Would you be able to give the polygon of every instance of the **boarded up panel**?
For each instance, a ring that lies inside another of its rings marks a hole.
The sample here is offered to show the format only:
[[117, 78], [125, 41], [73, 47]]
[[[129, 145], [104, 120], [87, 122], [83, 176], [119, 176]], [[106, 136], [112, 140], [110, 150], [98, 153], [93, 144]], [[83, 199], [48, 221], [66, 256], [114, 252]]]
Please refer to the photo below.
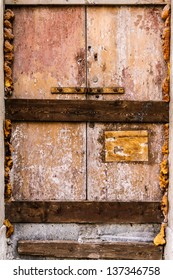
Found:
[[137, 130], [135, 131], [105, 131], [105, 161], [108, 162], [121, 161], [119, 162], [126, 161], [126, 162], [133, 161], [148, 161], [148, 131]]
[[[62, 96], [57, 96], [51, 94], [51, 86], [85, 86], [86, 81], [85, 60], [85, 11], [83, 7], [71, 7], [67, 8], [49, 7], [22, 7], [14, 9], [15, 16], [14, 27], [14, 53], [15, 57], [14, 66], [14, 93], [13, 98], [30, 98], [41, 99], [48, 98], [57, 99]], [[86, 155], [86, 124], [80, 124], [58, 123], [51, 124], [15, 123], [13, 127], [12, 143], [15, 151], [13, 155], [14, 163], [11, 176], [13, 187], [13, 195], [15, 199], [39, 199], [76, 200], [85, 199], [86, 195], [86, 174], [85, 169], [86, 165], [85, 161]], [[73, 95], [73, 98], [80, 99], [84, 99], [86, 95]], [[68, 99], [70, 95], [66, 94], [63, 98]]]
[[161, 84], [166, 75], [166, 65], [163, 59], [162, 48], [161, 35], [164, 24], [160, 15], [162, 7], [121, 7], [92, 7], [88, 8], [87, 18], [88, 22], [88, 38], [87, 42], [88, 46], [88, 85], [91, 87], [114, 86], [121, 86], [125, 87], [125, 93], [123, 96], [119, 95], [91, 97], [90, 98], [118, 99], [145, 100], [162, 100]]
[[18, 250], [19, 254], [25, 255], [54, 257], [55, 258], [65, 258], [90, 259], [103, 259], [126, 260], [158, 260], [162, 259], [162, 251], [163, 251], [162, 247], [157, 247], [150, 243], [141, 242], [137, 243], [122, 243], [119, 242], [115, 243], [95, 243], [81, 244], [77, 242], [67, 241], [66, 242], [60, 241], [44, 240], [46, 241], [36, 240], [37, 241], [29, 240], [20, 240], [18, 243]]

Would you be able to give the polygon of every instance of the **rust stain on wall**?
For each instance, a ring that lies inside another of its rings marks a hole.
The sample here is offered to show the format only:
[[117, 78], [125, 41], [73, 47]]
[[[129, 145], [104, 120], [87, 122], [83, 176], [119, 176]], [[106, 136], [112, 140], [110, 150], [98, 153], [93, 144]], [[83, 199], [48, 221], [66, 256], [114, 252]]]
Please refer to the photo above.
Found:
[[169, 142], [169, 124], [165, 124], [167, 125], [164, 125], [164, 143], [162, 147], [162, 161], [160, 165], [160, 188], [162, 192], [163, 195], [161, 203], [161, 211], [162, 211], [164, 216], [164, 220], [161, 226], [161, 229], [159, 233], [155, 238], [154, 241], [155, 246], [167, 244], [166, 243], [165, 234], [165, 230], [167, 226], [168, 218], [168, 196], [169, 176], [169, 169], [168, 158], [169, 148], [168, 150]]
[[5, 219], [3, 224], [6, 226], [6, 237], [8, 238], [13, 234], [14, 230], [14, 228], [10, 221], [7, 219]]
[[12, 156], [13, 150], [14, 152], [13, 148], [11, 144], [11, 136], [12, 128], [11, 121], [9, 120], [5, 120], [4, 134], [5, 142], [5, 199], [7, 200], [11, 199], [12, 195], [12, 189], [10, 181], [10, 170], [11, 170], [13, 166], [13, 161]]
[[12, 95], [13, 91], [12, 69], [13, 60], [14, 59], [13, 50], [14, 49], [13, 44], [14, 35], [13, 34], [13, 25], [12, 25], [14, 18], [14, 14], [12, 10], [8, 9], [6, 11], [5, 9], [4, 20], [4, 67], [5, 91], [5, 95], [6, 97], [10, 97]]
[[[169, 175], [169, 168], [168, 159], [169, 147], [168, 149], [169, 143], [169, 124], [164, 125], [164, 136], [165, 140], [164, 144], [162, 148], [162, 154], [163, 158], [161, 163], [160, 166], [160, 187], [162, 191], [163, 195], [161, 203], [161, 209], [163, 213], [164, 217], [164, 220], [161, 226], [161, 228], [159, 234], [155, 237], [154, 242], [155, 245], [162, 245], [166, 244], [165, 231], [167, 225], [168, 219], [168, 197]], [[164, 8], [161, 14], [162, 19], [164, 22], [164, 27], [162, 37], [162, 45], [163, 55], [164, 59], [167, 64], [167, 75], [164, 79], [162, 83], [162, 90], [163, 100], [169, 102], [170, 98], [169, 94], [170, 86], [170, 23], [171, 11], [171, 7], [168, 3]]]
[[166, 225], [163, 223], [161, 226], [161, 228], [159, 234], [155, 237], [154, 242], [155, 245], [157, 246], [161, 245], [165, 245], [166, 242], [165, 237], [165, 233]]
[[162, 43], [163, 55], [164, 59], [167, 64], [167, 75], [163, 81], [162, 84], [162, 88], [163, 100], [164, 100], [168, 102], [170, 97], [169, 97], [170, 79], [170, 16], [171, 8], [169, 4], [165, 6], [162, 12], [161, 16], [164, 21], [164, 27], [162, 35]]

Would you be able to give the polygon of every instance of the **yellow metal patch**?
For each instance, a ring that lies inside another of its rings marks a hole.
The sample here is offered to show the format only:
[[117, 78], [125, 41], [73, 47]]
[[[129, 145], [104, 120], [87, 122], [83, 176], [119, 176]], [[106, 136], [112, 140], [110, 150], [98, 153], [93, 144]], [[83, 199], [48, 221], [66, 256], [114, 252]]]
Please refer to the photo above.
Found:
[[148, 160], [148, 131], [144, 130], [140, 130], [138, 131], [105, 131], [105, 161], [108, 162], [113, 162], [115, 161], [124, 162], [128, 161], [133, 162], [147, 162]]

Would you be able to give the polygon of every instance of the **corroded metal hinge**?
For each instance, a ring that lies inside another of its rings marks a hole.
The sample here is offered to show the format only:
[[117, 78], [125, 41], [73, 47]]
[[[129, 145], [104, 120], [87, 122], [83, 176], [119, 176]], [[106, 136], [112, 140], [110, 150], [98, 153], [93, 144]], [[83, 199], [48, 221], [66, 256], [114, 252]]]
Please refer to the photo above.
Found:
[[52, 87], [51, 89], [51, 93], [54, 94], [123, 94], [125, 93], [125, 89], [122, 87], [97, 87], [93, 88], [87, 87]]

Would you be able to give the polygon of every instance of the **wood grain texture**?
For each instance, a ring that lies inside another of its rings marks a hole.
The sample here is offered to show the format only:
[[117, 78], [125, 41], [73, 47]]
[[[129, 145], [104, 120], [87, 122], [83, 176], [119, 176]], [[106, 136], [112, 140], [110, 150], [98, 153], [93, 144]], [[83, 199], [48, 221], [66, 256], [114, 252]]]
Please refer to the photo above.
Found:
[[6, 210], [6, 215], [12, 223], [110, 223], [127, 224], [132, 223], [136, 224], [151, 223], [160, 223], [162, 220], [162, 215], [160, 209], [160, 202], [98, 202], [94, 201], [88, 202], [84, 201], [78, 202], [67, 201], [69, 202], [45, 201], [13, 201], [6, 204], [5, 208]]
[[18, 99], [9, 99], [5, 101], [6, 111], [6, 117], [13, 121], [37, 121], [66, 122], [116, 122], [157, 123], [167, 123], [169, 119], [169, 111], [168, 113], [169, 104], [165, 102], [161, 101], [115, 101], [102, 101], [80, 100], [58, 100]]
[[8, 5], [139, 5], [143, 4], [148, 5], [163, 5], [167, 3], [170, 3], [170, 0], [67, 0], [69, 1], [63, 0], [5, 0], [5, 4]]
[[77, 242], [69, 241], [63, 242], [65, 241], [53, 240], [19, 240], [17, 249], [19, 254], [24, 255], [48, 257], [56, 258], [81, 259], [103, 259], [126, 260], [161, 260], [163, 251], [162, 247], [157, 247], [150, 243], [141, 242], [137, 243], [133, 243], [129, 242], [125, 243], [118, 242], [114, 243], [85, 243], [81, 244]]

